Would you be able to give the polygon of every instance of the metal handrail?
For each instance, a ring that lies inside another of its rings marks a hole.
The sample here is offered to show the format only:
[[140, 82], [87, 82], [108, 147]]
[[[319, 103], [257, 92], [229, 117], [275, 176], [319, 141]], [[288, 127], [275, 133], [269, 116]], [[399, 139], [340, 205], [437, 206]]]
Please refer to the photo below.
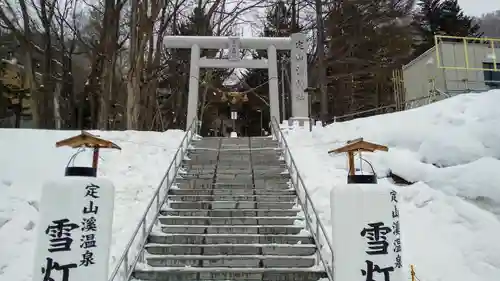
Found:
[[[447, 98], [455, 96], [445, 92], [436, 88], [433, 90], [436, 92], [425, 96], [412, 99], [411, 100], [403, 101], [398, 104], [396, 103], [388, 105], [378, 107], [365, 110], [359, 111], [354, 112], [339, 116], [334, 116], [334, 118], [329, 120], [325, 122], [325, 125], [329, 125], [329, 124], [337, 122], [342, 122], [345, 118], [355, 117], [361, 114], [370, 113], [379, 111], [383, 110], [396, 109], [398, 105], [402, 106], [405, 110], [424, 105], [431, 104], [430, 99], [441, 96]], [[413, 106], [417, 104], [419, 106]]]
[[[333, 247], [324, 226], [320, 220], [318, 213], [313, 203], [308, 191], [300, 174], [294, 158], [292, 156], [287, 142], [277, 120], [273, 116], [271, 123], [271, 127], [274, 137], [278, 140], [280, 147], [283, 151], [285, 161], [291, 177], [291, 182], [298, 195], [298, 201], [305, 215], [306, 227], [310, 232], [318, 248], [318, 253], [317, 264], [321, 261], [327, 274], [329, 280], [333, 281], [334, 266], [333, 268], [334, 256]], [[327, 257], [328, 253], [324, 253], [324, 250], [329, 251], [329, 257]], [[303, 197], [301, 194], [301, 186], [303, 190]], [[326, 244], [327, 248], [323, 248]], [[313, 217], [312, 216], [311, 218], [311, 210]]]
[[[108, 280], [115, 281], [117, 277], [123, 277], [118, 280], [128, 281], [135, 267], [138, 262], [145, 262], [143, 249], [152, 230], [157, 220], [160, 209], [167, 201], [169, 191], [174, 182], [185, 155], [193, 138], [198, 132], [198, 123], [195, 118], [191, 123], [182, 140], [172, 160], [169, 165], [167, 170], [144, 212], [139, 223], [133, 233], [122, 254]], [[149, 215], [152, 215], [151, 219], [147, 219]], [[134, 245], [136, 252], [132, 251]], [[156, 208], [153, 207], [156, 200]], [[128, 264], [131, 259], [132, 263]], [[124, 270], [119, 274], [121, 269]]]

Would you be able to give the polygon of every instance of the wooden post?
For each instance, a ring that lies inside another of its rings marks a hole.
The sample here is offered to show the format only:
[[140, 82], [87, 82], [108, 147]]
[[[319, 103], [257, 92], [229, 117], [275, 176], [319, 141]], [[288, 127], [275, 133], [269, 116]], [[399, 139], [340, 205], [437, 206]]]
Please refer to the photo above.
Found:
[[357, 182], [356, 179], [358, 177], [360, 178], [365, 177], [369, 178], [375, 182], [371, 182], [376, 184], [376, 176], [374, 179], [374, 175], [356, 175], [354, 153], [359, 153], [360, 158], [362, 152], [387, 151], [388, 151], [388, 147], [381, 145], [364, 141], [363, 138], [359, 138], [352, 140], [346, 142], [348, 143], [344, 146], [333, 150], [328, 151], [328, 153], [347, 153], [348, 157], [348, 182], [359, 183], [369, 183], [367, 182]]
[[348, 174], [351, 175], [355, 175], [355, 170], [354, 157], [354, 153], [353, 151], [349, 151], [347, 152], [348, 156]]
[[99, 151], [99, 147], [94, 147], [93, 150], [93, 155], [92, 168], [97, 169], [98, 167]]

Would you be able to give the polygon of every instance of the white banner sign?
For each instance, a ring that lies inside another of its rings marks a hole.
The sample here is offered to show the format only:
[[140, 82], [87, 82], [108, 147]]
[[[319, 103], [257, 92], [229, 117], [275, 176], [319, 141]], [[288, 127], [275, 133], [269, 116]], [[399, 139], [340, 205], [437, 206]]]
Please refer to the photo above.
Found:
[[332, 222], [333, 226], [332, 241], [335, 252], [334, 275], [334, 280], [385, 281], [403, 281], [401, 244], [400, 235], [398, 200], [396, 191], [388, 184], [347, 184], [333, 188], [331, 194]]
[[108, 263], [111, 240], [114, 200], [114, 185], [108, 180], [89, 177], [66, 177], [56, 181], [47, 182], [42, 189], [42, 197], [40, 203], [40, 213], [36, 231], [37, 235], [33, 276], [33, 281], [86, 281], [90, 280], [97, 281], [106, 281], [108, 277]]

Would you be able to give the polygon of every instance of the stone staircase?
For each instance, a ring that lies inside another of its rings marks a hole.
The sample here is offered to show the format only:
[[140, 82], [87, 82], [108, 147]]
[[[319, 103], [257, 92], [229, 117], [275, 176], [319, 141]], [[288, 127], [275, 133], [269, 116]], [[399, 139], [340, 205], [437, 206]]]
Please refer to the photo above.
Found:
[[206, 138], [193, 142], [194, 148], [188, 154], [190, 160], [185, 162], [184, 167], [187, 172], [177, 182], [177, 186], [171, 189], [169, 195], [169, 205], [162, 208], [159, 218], [160, 231], [153, 231], [144, 249], [147, 266], [138, 266], [133, 273], [133, 278], [140, 280], [190, 281], [199, 280], [313, 281], [327, 276], [321, 266], [316, 266], [316, 254], [317, 248], [312, 238], [304, 229], [303, 218], [297, 216], [301, 211], [298, 205], [295, 191], [288, 186], [289, 175], [285, 173], [286, 167], [285, 162], [279, 160], [280, 153], [277, 142], [269, 138]]

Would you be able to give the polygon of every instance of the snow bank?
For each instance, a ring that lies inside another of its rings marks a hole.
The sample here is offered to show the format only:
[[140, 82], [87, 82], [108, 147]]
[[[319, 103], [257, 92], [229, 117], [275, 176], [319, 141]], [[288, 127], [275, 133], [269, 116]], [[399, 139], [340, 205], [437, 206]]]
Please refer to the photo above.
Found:
[[[0, 129], [0, 281], [31, 281], [33, 253], [35, 240], [34, 231], [38, 216], [38, 205], [42, 183], [49, 179], [62, 176], [69, 159], [75, 151], [69, 148], [55, 148], [55, 142], [80, 133], [77, 131], [18, 130]], [[108, 178], [114, 182], [116, 190], [112, 245], [110, 263], [111, 269], [121, 254], [144, 210], [167, 168], [184, 134], [181, 130], [172, 130], [164, 133], [127, 131], [123, 132], [92, 132], [112, 141], [121, 146], [122, 151], [110, 150], [102, 150], [99, 171], [99, 176]], [[77, 157], [76, 164], [91, 165], [91, 151], [85, 151]]]
[[[379, 177], [383, 178], [391, 171], [409, 181], [418, 182], [412, 186], [398, 187], [403, 198], [402, 211], [403, 242], [405, 264], [416, 264], [418, 278], [423, 281], [453, 280], [458, 281], [496, 281], [500, 275], [500, 245], [495, 238], [500, 231], [500, 160], [500, 132], [496, 129], [500, 121], [500, 112], [496, 109], [500, 100], [500, 91], [491, 91], [486, 93], [461, 95], [423, 107], [403, 112], [382, 115], [333, 124], [324, 128], [317, 128], [311, 133], [306, 130], [291, 131], [287, 138], [294, 157], [324, 223], [330, 232], [330, 219], [328, 194], [335, 185], [345, 183], [347, 160], [346, 155], [327, 155], [328, 150], [344, 145], [347, 140], [362, 137], [366, 140], [390, 146], [389, 152], [365, 153], [363, 157], [373, 164]], [[364, 163], [363, 170], [368, 172], [371, 168]]]

